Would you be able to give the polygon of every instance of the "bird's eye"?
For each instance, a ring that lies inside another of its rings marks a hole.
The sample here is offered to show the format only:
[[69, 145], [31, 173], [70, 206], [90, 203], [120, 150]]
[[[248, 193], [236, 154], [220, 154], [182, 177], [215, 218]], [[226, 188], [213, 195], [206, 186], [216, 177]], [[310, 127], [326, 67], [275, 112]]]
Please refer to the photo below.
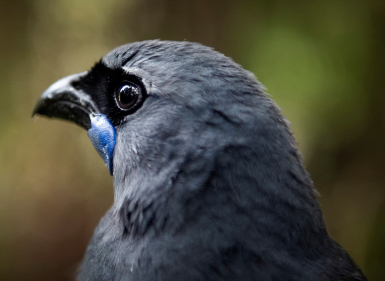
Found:
[[123, 110], [128, 110], [132, 109], [141, 102], [142, 98], [142, 92], [141, 88], [134, 84], [129, 82], [126, 82], [122, 84], [116, 89], [115, 96], [116, 102], [119, 108]]

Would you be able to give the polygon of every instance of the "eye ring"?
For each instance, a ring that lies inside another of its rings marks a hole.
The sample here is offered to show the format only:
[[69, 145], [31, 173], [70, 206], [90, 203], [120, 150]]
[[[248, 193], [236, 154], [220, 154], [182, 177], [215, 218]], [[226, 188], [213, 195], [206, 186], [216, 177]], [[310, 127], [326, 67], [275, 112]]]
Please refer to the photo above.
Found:
[[124, 111], [130, 111], [137, 107], [141, 102], [143, 98], [143, 92], [140, 86], [137, 85], [131, 82], [126, 81], [122, 81], [116, 89], [115, 92], [115, 100], [116, 104], [119, 108], [120, 109]]

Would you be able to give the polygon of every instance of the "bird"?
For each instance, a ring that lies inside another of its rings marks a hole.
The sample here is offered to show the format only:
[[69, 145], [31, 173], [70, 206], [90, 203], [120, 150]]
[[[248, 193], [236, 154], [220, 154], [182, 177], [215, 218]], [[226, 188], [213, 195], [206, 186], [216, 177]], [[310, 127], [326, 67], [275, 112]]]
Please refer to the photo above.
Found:
[[87, 130], [91, 142], [105, 163], [113, 178], [114, 202], [97, 226], [89, 243], [77, 276], [78, 280], [179, 280], [183, 281], [202, 280], [272, 280], [366, 280], [365, 276], [343, 248], [328, 235], [313, 182], [305, 168], [289, 123], [253, 73], [244, 69], [230, 58], [201, 43], [155, 40], [125, 44], [112, 50], [88, 71], [66, 77], [51, 85], [42, 95], [35, 106], [33, 114], [70, 121]]

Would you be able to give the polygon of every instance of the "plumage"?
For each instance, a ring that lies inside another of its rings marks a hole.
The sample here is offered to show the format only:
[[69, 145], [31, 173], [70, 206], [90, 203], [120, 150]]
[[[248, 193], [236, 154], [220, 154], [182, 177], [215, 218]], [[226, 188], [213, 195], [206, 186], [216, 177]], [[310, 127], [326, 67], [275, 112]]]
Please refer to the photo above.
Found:
[[107, 118], [116, 131], [116, 142], [113, 147], [114, 204], [98, 225], [88, 247], [78, 277], [81, 280], [366, 280], [363, 274], [341, 247], [328, 236], [313, 184], [303, 165], [288, 123], [252, 73], [247, 71], [227, 57], [209, 48], [196, 43], [154, 40], [124, 45], [110, 52], [88, 72], [66, 78], [43, 94], [36, 107], [34, 113], [73, 121], [87, 130], [91, 129], [90, 115], [98, 114]]

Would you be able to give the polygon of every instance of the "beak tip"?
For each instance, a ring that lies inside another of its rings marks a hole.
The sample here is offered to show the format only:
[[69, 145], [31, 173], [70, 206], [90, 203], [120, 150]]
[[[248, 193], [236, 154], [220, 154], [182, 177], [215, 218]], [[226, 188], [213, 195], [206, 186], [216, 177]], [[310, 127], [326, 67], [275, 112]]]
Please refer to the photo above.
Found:
[[31, 116], [31, 118], [34, 118], [38, 113], [38, 105], [36, 105], [33, 110]]
[[31, 118], [32, 118], [38, 115], [44, 115], [43, 111], [45, 104], [46, 104], [42, 98], [40, 98], [34, 108], [32, 113]]

